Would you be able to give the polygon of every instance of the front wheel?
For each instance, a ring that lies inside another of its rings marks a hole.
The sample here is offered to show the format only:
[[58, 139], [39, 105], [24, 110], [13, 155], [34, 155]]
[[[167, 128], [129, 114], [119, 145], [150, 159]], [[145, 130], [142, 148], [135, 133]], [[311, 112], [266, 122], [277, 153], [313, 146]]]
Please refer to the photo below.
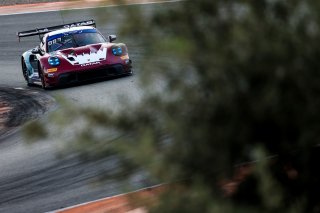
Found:
[[43, 71], [40, 64], [38, 64], [38, 73], [41, 80], [41, 84], [42, 88], [46, 90], [47, 88], [48, 90], [48, 87], [45, 81]]

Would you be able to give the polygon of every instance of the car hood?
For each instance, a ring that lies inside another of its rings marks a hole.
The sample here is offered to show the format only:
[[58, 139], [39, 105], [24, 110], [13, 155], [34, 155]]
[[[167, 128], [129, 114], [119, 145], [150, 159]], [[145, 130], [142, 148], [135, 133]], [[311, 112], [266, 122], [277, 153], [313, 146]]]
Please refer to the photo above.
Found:
[[96, 44], [92, 45], [88, 45], [80, 47], [64, 49], [65, 50], [60, 50], [53, 53], [52, 55], [59, 56], [60, 56], [73, 65], [81, 65], [83, 64], [96, 62], [106, 60], [107, 54], [107, 45], [105, 44]]

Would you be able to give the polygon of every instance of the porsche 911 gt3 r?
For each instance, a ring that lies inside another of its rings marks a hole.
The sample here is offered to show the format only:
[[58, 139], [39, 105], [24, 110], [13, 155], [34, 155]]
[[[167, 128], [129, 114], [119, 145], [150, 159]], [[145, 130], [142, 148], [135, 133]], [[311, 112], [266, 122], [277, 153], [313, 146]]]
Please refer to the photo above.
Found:
[[112, 43], [116, 39], [116, 35], [109, 35], [107, 40], [95, 27], [95, 23], [93, 20], [85, 21], [68, 24], [20, 32], [17, 33], [18, 38], [38, 35], [40, 39], [40, 45], [33, 49], [27, 51], [23, 53], [21, 58], [22, 70], [23, 75], [28, 85], [36, 84], [40, 84], [44, 89], [67, 84], [111, 76], [128, 75], [132, 74], [132, 63], [129, 57], [126, 45], [122, 43]]

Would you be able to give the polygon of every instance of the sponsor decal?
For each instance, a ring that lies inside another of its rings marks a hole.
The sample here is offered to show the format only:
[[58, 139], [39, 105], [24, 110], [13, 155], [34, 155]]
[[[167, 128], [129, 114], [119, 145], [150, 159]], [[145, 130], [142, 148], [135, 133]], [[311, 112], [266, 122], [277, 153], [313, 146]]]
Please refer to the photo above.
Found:
[[98, 50], [93, 50], [93, 48], [90, 48], [90, 53], [84, 53], [77, 55], [73, 53], [71, 54], [69, 53], [66, 57], [65, 55], [61, 55], [61, 57], [62, 57], [71, 64], [74, 65], [81, 65], [86, 66], [100, 64], [100, 61], [102, 61], [106, 60], [107, 54], [107, 48], [105, 48]]
[[93, 25], [94, 23], [94, 21], [86, 21], [82, 22], [76, 23], [69, 25], [64, 25], [64, 28], [68, 28], [82, 26]]
[[38, 32], [41, 33], [45, 33], [50, 31], [46, 28], [42, 29], [39, 29]]
[[48, 74], [49, 73], [55, 72], [59, 69], [55, 68], [49, 68], [51, 69], [47, 69]]
[[81, 64], [81, 67], [84, 67], [94, 65], [98, 65], [102, 63], [98, 62], [91, 62], [93, 63], [89, 63]]
[[129, 59], [129, 56], [128, 55], [124, 55], [124, 56], [119, 57], [123, 60]]
[[61, 43], [62, 42], [62, 38], [60, 37], [61, 38], [54, 39], [50, 41], [48, 41], [48, 45], [50, 46], [57, 43]]

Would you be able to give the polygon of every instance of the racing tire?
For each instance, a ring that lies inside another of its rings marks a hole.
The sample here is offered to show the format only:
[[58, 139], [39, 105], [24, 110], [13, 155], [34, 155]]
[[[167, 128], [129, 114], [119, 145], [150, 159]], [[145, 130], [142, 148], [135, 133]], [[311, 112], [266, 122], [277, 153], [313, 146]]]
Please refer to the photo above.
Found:
[[27, 85], [28, 87], [29, 85], [29, 87], [33, 85], [34, 84], [30, 83], [30, 81], [27, 68], [24, 58], [22, 56], [21, 61], [22, 71], [25, 81], [26, 79]]
[[41, 87], [45, 90], [49, 89], [50, 88], [46, 85], [44, 77], [43, 71], [40, 64], [38, 64], [38, 73], [41, 80]]

